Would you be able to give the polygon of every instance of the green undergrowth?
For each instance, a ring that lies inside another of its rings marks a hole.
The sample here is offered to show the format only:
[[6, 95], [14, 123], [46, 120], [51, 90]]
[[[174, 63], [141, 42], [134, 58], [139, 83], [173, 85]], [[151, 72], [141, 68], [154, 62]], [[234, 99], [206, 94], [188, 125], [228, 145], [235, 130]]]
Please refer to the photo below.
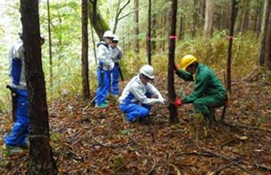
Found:
[[[194, 39], [187, 37], [180, 41], [177, 40], [175, 54], [176, 52], [175, 61], [178, 65], [181, 58], [187, 54], [193, 54], [202, 62], [215, 69], [216, 73], [224, 75], [226, 75], [228, 42], [226, 31], [214, 33], [213, 37], [211, 38], [198, 37]], [[47, 95], [47, 99], [50, 101], [61, 97], [76, 96], [80, 95], [82, 90], [81, 69], [81, 62], [80, 57], [77, 52], [71, 54], [67, 54], [61, 59], [53, 65], [53, 70], [54, 74], [53, 79], [53, 87], [50, 86], [49, 68], [47, 62], [46, 64], [47, 59], [44, 60], [44, 70], [46, 79]], [[247, 75], [252, 71], [256, 64], [258, 59], [259, 45], [259, 40], [253, 32], [247, 32], [242, 35], [238, 35], [234, 38], [232, 54], [232, 72], [233, 78], [241, 78]], [[137, 74], [141, 66], [148, 63], [145, 48], [141, 48], [140, 55], [135, 54], [134, 50], [124, 50], [124, 57], [121, 62], [121, 67], [125, 80], [129, 80], [133, 76]], [[155, 69], [156, 74], [162, 74], [163, 72], [167, 73], [168, 59], [168, 50], [155, 50], [152, 55], [152, 64]], [[93, 94], [96, 92], [97, 84], [97, 79], [96, 72], [97, 66], [93, 60], [89, 67], [89, 76], [91, 93]], [[9, 111], [10, 105], [7, 101], [10, 101], [9, 90], [3, 90], [0, 94], [0, 112]], [[1, 88], [8, 82], [8, 76], [2, 75]], [[1, 72], [5, 71], [6, 72], [7, 66], [1, 66]]]

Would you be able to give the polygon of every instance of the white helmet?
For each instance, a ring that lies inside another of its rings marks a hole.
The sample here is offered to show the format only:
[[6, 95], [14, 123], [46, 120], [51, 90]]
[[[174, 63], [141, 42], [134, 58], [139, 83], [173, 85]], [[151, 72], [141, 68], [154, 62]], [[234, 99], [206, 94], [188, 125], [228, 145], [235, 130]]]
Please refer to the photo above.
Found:
[[113, 38], [113, 42], [114, 41], [118, 42], [119, 40], [118, 36], [115, 34]]
[[110, 31], [106, 31], [103, 36], [103, 38], [113, 38], [114, 36], [114, 34]]
[[154, 79], [155, 78], [154, 74], [154, 70], [152, 66], [148, 65], [143, 65], [145, 66], [142, 66], [140, 70], [140, 74], [142, 74], [146, 76], [151, 79]]

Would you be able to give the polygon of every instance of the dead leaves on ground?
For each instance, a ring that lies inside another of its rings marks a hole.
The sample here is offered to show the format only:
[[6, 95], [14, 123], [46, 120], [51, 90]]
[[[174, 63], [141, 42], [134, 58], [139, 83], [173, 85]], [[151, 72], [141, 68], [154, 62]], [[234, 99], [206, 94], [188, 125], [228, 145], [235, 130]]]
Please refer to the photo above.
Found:
[[[167, 175], [171, 174], [178, 175], [215, 175], [219, 174], [223, 175], [240, 174], [269, 174], [271, 170], [271, 132], [268, 131], [271, 125], [270, 111], [271, 111], [270, 98], [267, 88], [254, 84], [249, 84], [242, 82], [233, 84], [233, 92], [230, 106], [226, 115], [226, 121], [235, 127], [229, 127], [225, 125], [221, 124], [214, 130], [208, 128], [204, 120], [196, 121], [193, 116], [193, 108], [190, 104], [179, 109], [179, 117], [183, 119], [185, 123], [178, 125], [168, 125], [168, 109], [163, 106], [153, 106], [150, 125], [130, 124], [124, 122], [116, 101], [112, 101], [109, 108], [105, 109], [98, 109], [93, 107], [78, 99], [62, 100], [56, 101], [49, 104], [50, 110], [51, 143], [58, 168], [60, 174], [79, 175], [86, 174], [104, 175], [111, 174], [128, 175], [132, 174], [139, 175]], [[23, 164], [18, 163], [19, 160], [9, 160], [9, 166], [2, 166], [0, 169], [1, 174], [11, 174], [15, 172], [24, 173], [26, 168], [26, 160]], [[165, 81], [155, 82], [159, 89], [166, 95]], [[220, 115], [221, 111], [216, 111]]]

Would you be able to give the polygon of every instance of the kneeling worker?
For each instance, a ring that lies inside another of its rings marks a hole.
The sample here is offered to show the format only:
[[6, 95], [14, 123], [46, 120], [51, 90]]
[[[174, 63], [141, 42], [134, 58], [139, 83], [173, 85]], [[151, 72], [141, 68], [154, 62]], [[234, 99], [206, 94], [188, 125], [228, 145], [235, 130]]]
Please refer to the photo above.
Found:
[[182, 58], [180, 63], [181, 69], [175, 66], [175, 71], [178, 76], [186, 81], [194, 81], [195, 83], [194, 87], [194, 91], [188, 96], [181, 99], [176, 98], [175, 104], [179, 106], [183, 104], [193, 103], [196, 115], [197, 114], [201, 113], [205, 118], [209, 120], [209, 126], [213, 128], [216, 124], [215, 116], [211, 111], [213, 108], [223, 106], [226, 99], [226, 90], [219, 78], [215, 75], [214, 71], [207, 66], [201, 63], [199, 63], [195, 57], [191, 55], [187, 55]]
[[154, 79], [154, 70], [152, 66], [148, 65], [144, 65], [140, 70], [138, 75], [132, 78], [129, 83], [128, 83], [124, 89], [120, 98], [119, 97], [120, 106], [120, 110], [126, 114], [126, 119], [131, 122], [135, 121], [137, 119], [142, 119], [148, 116], [152, 105], [156, 103], [158, 103], [165, 104], [166, 100], [165, 100], [157, 89], [151, 84], [149, 82]]

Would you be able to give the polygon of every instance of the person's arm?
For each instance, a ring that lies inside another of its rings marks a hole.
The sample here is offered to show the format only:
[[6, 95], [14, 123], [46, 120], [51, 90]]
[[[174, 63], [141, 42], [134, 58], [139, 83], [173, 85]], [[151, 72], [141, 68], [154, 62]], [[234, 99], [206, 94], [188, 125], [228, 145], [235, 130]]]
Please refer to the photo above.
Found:
[[186, 81], [193, 81], [193, 75], [188, 72], [178, 69], [176, 70], [175, 71], [175, 72], [178, 76]]
[[152, 98], [148, 98], [143, 92], [141, 89], [140, 85], [139, 85], [135, 83], [131, 85], [131, 92], [135, 97], [138, 100], [142, 103], [145, 104], [149, 105], [153, 105], [155, 103], [159, 102], [159, 99]]
[[147, 91], [154, 95], [155, 95], [159, 98], [157, 99], [164, 99], [158, 89], [153, 86], [152, 84], [148, 83], [147, 86]]
[[208, 75], [206, 75], [199, 77], [199, 75], [196, 79], [194, 90], [189, 96], [183, 98], [182, 101], [184, 103], [191, 103], [193, 102], [203, 94], [207, 87], [208, 81]]

